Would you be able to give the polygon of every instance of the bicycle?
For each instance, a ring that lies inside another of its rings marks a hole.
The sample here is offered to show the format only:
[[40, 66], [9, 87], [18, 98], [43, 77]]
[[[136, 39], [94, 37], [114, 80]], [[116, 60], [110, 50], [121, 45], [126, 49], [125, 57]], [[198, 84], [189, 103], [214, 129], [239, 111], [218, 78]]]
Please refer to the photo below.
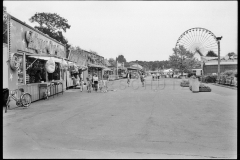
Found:
[[[6, 106], [5, 113], [7, 112], [7, 108], [8, 110], [10, 106], [9, 104], [11, 100], [12, 99], [16, 101], [16, 105], [19, 107], [24, 107], [28, 108], [31, 104], [32, 101], [31, 94], [30, 94], [26, 92], [25, 93], [23, 88], [18, 88], [20, 89], [11, 90], [10, 90], [7, 101]], [[17, 97], [16, 96], [18, 90], [21, 92], [20, 99]]]

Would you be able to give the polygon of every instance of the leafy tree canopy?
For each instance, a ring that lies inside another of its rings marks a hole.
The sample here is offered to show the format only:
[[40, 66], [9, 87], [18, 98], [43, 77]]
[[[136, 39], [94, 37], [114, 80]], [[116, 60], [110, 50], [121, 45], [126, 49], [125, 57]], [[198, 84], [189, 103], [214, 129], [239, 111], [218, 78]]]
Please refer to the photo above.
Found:
[[125, 64], [127, 62], [123, 55], [119, 55], [116, 59], [116, 61], [118, 61], [120, 63], [124, 62]]
[[71, 26], [68, 24], [68, 20], [62, 17], [55, 13], [47, 13], [41, 12], [43, 13], [37, 13], [29, 19], [31, 23], [36, 22], [40, 25], [41, 28], [44, 27], [48, 28], [51, 32], [55, 32], [60, 30], [64, 30], [62, 31], [66, 32], [66, 29], [70, 29]]
[[115, 62], [114, 58], [109, 58], [108, 62], [113, 66], [116, 65], [116, 60]]
[[210, 50], [211, 51], [207, 51], [209, 52], [205, 55], [208, 57], [218, 57], [218, 56], [215, 52]]
[[237, 54], [233, 52], [231, 52], [227, 54], [229, 57], [234, 56], [238, 55]]
[[184, 46], [179, 46], [179, 48], [173, 48], [173, 52], [175, 52], [170, 56], [169, 57], [169, 61], [173, 69], [178, 69], [183, 75], [183, 72], [188, 72], [197, 65], [199, 64], [198, 59], [197, 61], [194, 57], [194, 54], [190, 52], [183, 47]]
[[6, 8], [7, 7], [3, 6], [3, 43], [7, 43], [7, 13]]

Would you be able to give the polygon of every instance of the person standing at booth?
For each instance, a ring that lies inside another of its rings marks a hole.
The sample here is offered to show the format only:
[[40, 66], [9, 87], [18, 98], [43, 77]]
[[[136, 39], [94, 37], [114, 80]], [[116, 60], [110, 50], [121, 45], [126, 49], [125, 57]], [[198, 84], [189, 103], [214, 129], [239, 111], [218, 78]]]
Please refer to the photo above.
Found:
[[97, 93], [98, 89], [98, 79], [97, 74], [94, 74], [93, 79], [94, 89]]
[[89, 74], [87, 78], [86, 77], [87, 83], [87, 92], [90, 93], [91, 93], [92, 87], [92, 78], [90, 74]]
[[41, 74], [41, 70], [37, 70], [37, 72], [35, 76], [35, 83], [37, 83], [41, 82], [42, 79]]

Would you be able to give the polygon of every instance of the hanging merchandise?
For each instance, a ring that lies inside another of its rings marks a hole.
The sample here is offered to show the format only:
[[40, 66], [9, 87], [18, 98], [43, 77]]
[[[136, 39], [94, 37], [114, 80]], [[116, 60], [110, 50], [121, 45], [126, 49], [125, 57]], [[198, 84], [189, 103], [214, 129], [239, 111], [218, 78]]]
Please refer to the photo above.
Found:
[[46, 62], [45, 67], [48, 73], [53, 73], [55, 70], [55, 62], [51, 56], [50, 59]]
[[75, 71], [78, 72], [78, 67], [74, 62], [74, 65], [73, 66]]
[[17, 55], [15, 54], [17, 53], [11, 53], [10, 58], [9, 60], [11, 69], [14, 70], [18, 69], [20, 64], [19, 61], [19, 59]]
[[63, 69], [65, 72], [68, 68], [68, 65], [66, 61], [63, 59], [62, 58], [61, 69]]

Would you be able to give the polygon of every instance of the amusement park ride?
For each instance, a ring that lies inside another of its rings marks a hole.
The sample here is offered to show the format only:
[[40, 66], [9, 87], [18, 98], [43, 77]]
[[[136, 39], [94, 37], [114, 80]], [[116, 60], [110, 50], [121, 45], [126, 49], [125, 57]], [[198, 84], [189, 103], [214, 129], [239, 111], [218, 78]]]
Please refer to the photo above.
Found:
[[187, 30], [183, 33], [181, 35], [178, 39], [175, 47], [179, 47], [180, 45], [184, 46], [187, 50], [195, 54], [199, 54], [201, 56], [199, 57], [204, 57], [209, 51], [213, 51], [214, 53], [218, 53], [218, 77], [220, 74], [220, 40], [222, 39], [222, 35], [221, 37], [217, 37], [209, 30], [204, 28], [196, 27], [197, 28], [192, 28]]

